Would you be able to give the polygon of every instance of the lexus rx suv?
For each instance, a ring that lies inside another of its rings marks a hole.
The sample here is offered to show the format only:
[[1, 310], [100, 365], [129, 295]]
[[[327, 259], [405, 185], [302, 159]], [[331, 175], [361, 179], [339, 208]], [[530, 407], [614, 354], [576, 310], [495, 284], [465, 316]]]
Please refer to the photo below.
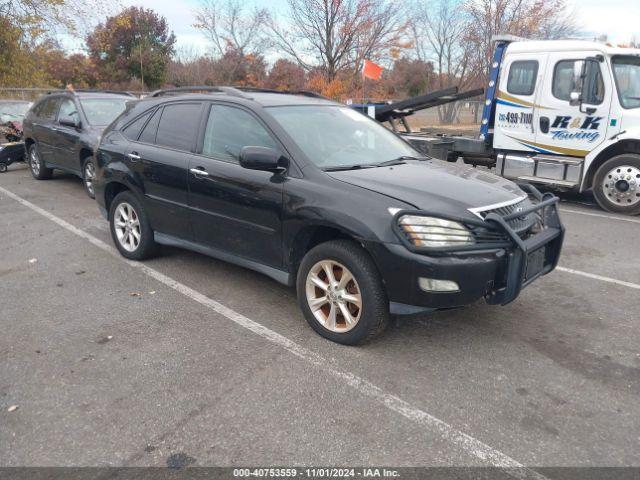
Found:
[[23, 123], [25, 146], [29, 166], [33, 177], [39, 180], [52, 178], [53, 168], [74, 174], [83, 179], [85, 192], [94, 199], [93, 180], [95, 173], [94, 152], [98, 145], [100, 136], [104, 128], [110, 123], [124, 110], [126, 102], [136, 98], [131, 95], [117, 92], [101, 91], [55, 91], [40, 98], [27, 113]]
[[505, 304], [515, 299], [523, 287], [556, 267], [565, 231], [557, 214], [557, 198], [482, 171], [424, 157], [400, 137], [368, 117], [348, 107], [314, 95], [225, 87], [195, 87], [159, 91], [142, 100], [128, 104], [125, 112], [104, 132], [97, 154], [97, 172], [94, 184], [98, 205], [109, 222], [113, 242], [124, 257], [140, 261], [155, 254], [159, 244], [183, 247], [253, 269], [297, 289], [298, 303], [311, 328], [328, 339], [345, 344], [361, 343], [384, 329], [391, 314], [409, 314], [463, 306], [484, 298], [491, 304]]

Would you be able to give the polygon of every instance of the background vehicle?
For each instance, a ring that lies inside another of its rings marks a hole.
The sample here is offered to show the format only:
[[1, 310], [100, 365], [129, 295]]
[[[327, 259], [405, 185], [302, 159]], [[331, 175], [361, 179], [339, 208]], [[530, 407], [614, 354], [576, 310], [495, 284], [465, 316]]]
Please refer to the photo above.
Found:
[[516, 298], [522, 288], [553, 269], [558, 262], [564, 231], [556, 211], [557, 198], [529, 189], [538, 204], [532, 205], [526, 194], [512, 182], [486, 173], [424, 157], [394, 133], [352, 109], [312, 94], [300, 95], [225, 87], [192, 87], [200, 93], [170, 96], [186, 89], [164, 90], [127, 106], [127, 110], [105, 132], [97, 152], [96, 199], [104, 216], [109, 220], [113, 241], [124, 257], [140, 260], [154, 254], [158, 244], [179, 246], [251, 268], [290, 286], [296, 285], [299, 304], [309, 324], [320, 334], [339, 343], [356, 344], [384, 329], [390, 313], [404, 314], [465, 305], [485, 297], [489, 303], [506, 304]]
[[22, 122], [25, 114], [30, 107], [31, 103], [27, 101], [17, 100], [0, 100], [0, 172], [6, 171], [8, 166], [15, 162], [24, 161], [24, 146], [22, 142]]
[[[477, 139], [458, 136], [423, 134], [408, 130], [402, 133], [421, 150], [442, 159], [456, 160], [461, 156], [467, 163], [495, 166], [496, 173], [510, 179], [535, 183], [557, 189], [581, 192], [592, 188], [599, 206], [609, 211], [634, 215], [640, 212], [640, 49], [616, 48], [595, 42], [560, 40], [548, 41], [529, 41], [512, 37], [498, 37], [487, 92], [481, 127]], [[409, 107], [400, 103], [376, 109], [376, 117], [383, 121], [401, 119], [415, 111], [416, 106], [409, 101]], [[418, 109], [433, 105], [418, 103]]]
[[51, 178], [53, 169], [59, 169], [76, 175], [82, 178], [86, 192], [90, 197], [94, 198], [93, 181], [95, 174], [94, 153], [103, 129], [117, 117], [125, 108], [126, 102], [132, 100], [134, 96], [119, 92], [97, 91], [79, 91], [53, 92], [40, 98], [28, 112], [24, 121], [24, 139], [32, 175], [39, 180]]

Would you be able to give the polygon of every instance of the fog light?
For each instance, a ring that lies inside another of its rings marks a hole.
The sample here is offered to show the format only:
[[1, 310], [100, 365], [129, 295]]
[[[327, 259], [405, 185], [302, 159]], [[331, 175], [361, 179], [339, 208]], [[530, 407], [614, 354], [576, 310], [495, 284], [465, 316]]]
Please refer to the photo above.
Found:
[[454, 281], [437, 279], [433, 279], [420, 277], [418, 280], [419, 286], [423, 291], [430, 292], [456, 292], [460, 290], [459, 285]]

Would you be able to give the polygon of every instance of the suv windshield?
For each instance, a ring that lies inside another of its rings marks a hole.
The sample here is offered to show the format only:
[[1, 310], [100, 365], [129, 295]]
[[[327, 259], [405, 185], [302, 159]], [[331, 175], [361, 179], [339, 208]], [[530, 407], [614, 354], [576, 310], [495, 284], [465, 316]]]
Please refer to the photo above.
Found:
[[88, 121], [91, 125], [98, 126], [108, 126], [118, 115], [124, 111], [127, 100], [119, 98], [81, 98], [80, 100], [83, 110]]
[[640, 107], [640, 57], [636, 56], [613, 56], [613, 70], [618, 91], [620, 102], [623, 107], [628, 109]]
[[21, 120], [25, 115], [30, 106], [30, 103], [16, 102], [18, 103], [8, 103], [0, 102], [0, 123], [5, 123], [12, 120]]
[[423, 157], [419, 153], [389, 130], [370, 118], [348, 107], [311, 105], [309, 106], [286, 106], [268, 107], [269, 112], [293, 139], [314, 164], [323, 169], [352, 168], [381, 165], [408, 157]]

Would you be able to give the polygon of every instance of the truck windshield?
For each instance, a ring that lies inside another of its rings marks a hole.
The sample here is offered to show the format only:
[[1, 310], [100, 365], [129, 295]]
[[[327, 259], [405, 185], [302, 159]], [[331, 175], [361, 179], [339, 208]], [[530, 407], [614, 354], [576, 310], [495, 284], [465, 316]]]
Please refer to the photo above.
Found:
[[613, 56], [613, 69], [621, 105], [627, 109], [640, 107], [640, 57], [636, 56]]
[[124, 111], [126, 104], [126, 100], [122, 99], [98, 98], [89, 99], [85, 98], [80, 100], [83, 109], [89, 123], [94, 126], [107, 126], [119, 115]]
[[320, 168], [327, 170], [345, 168], [375, 167], [412, 157], [423, 157], [417, 151], [386, 128], [370, 118], [348, 107], [308, 105], [309, 106], [286, 106], [268, 107], [268, 111], [292, 138], [311, 161]]

